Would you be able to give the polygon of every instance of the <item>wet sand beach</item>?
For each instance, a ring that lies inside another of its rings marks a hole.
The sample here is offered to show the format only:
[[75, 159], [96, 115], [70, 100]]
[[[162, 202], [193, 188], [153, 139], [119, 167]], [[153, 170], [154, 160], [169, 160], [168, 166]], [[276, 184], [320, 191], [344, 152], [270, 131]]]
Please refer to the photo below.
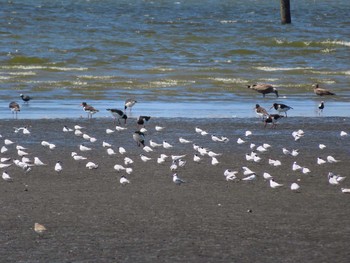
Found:
[[[153, 152], [147, 153], [134, 142], [132, 136], [137, 127], [135, 118], [128, 120], [125, 131], [116, 131], [111, 118], [83, 119], [16, 120], [0, 120], [1, 147], [5, 145], [4, 139], [11, 139], [15, 144], [5, 146], [9, 151], [0, 154], [1, 158], [18, 159], [16, 145], [22, 145], [31, 160], [37, 155], [47, 166], [34, 166], [26, 173], [14, 164], [0, 170], [1, 174], [6, 170], [13, 179], [13, 183], [0, 180], [0, 223], [0, 255], [3, 262], [346, 262], [350, 259], [349, 242], [350, 195], [341, 192], [341, 188], [350, 188], [350, 177], [334, 186], [329, 184], [327, 176], [329, 172], [348, 177], [350, 136], [340, 136], [341, 130], [350, 133], [350, 118], [309, 118], [289, 117], [282, 119], [276, 129], [265, 128], [258, 118], [238, 119], [208, 119], [152, 118], [146, 124], [146, 146], [151, 140], [161, 143], [165, 140], [174, 146], [170, 149], [154, 148]], [[186, 182], [178, 186], [172, 181], [171, 156], [162, 164], [157, 164], [157, 158], [163, 153], [169, 155], [185, 155], [186, 165], [175, 172]], [[194, 143], [223, 155], [217, 157], [220, 163], [214, 167], [209, 156], [202, 156], [200, 164], [193, 162]], [[260, 163], [250, 162], [245, 159], [245, 154], [251, 152], [250, 143], [260, 146], [264, 143], [272, 145], [263, 153], [256, 151], [261, 158]], [[84, 127], [83, 132], [98, 139], [93, 144], [71, 132], [62, 132], [64, 125], [71, 128], [78, 124]], [[125, 155], [134, 160], [131, 175], [112, 169], [117, 164], [124, 164]], [[273, 190], [262, 176], [264, 172], [269, 172], [282, 187]], [[252, 181], [243, 181], [243, 165], [256, 172], [257, 178]], [[226, 168], [238, 171], [238, 180], [226, 181], [224, 175]], [[316, 164], [317, 157], [325, 158], [330, 155], [341, 161], [334, 163]], [[312, 171], [308, 174], [291, 170], [294, 161]], [[109, 156], [101, 141], [109, 142], [118, 154]], [[228, 137], [229, 143], [213, 142], [211, 134]], [[299, 149], [299, 155], [294, 157], [282, 154], [283, 147], [290, 150]], [[303, 129], [305, 135], [298, 141], [293, 140], [292, 131]], [[40, 235], [34, 231], [34, 225], [37, 221], [48, 229]], [[76, 161], [70, 156], [73, 151], [88, 158], [84, 161]], [[28, 127], [30, 134], [14, 133], [14, 127]], [[290, 185], [296, 181], [301, 187], [299, 194], [290, 190]], [[98, 169], [89, 170], [85, 166], [88, 160], [99, 165]], [[283, 165], [275, 167], [268, 164], [269, 159], [279, 159]], [[44, 140], [56, 145], [56, 149], [51, 150], [41, 145]], [[64, 168], [60, 174], [54, 171], [55, 164], [59, 160]], [[78, 146], [83, 143], [93, 150], [81, 153]], [[124, 174], [131, 184], [121, 185], [118, 181]], [[153, 159], [144, 163], [139, 156], [142, 152]], [[195, 132], [195, 127], [199, 127], [210, 134], [203, 136]], [[178, 137], [188, 139], [193, 143], [181, 144]], [[121, 155], [118, 151], [119, 146], [125, 147], [127, 154]], [[155, 131], [155, 125], [166, 127], [161, 131]], [[237, 145], [237, 138], [244, 139], [245, 143]], [[245, 137], [246, 130], [253, 131], [251, 136]], [[322, 150], [318, 147], [321, 142], [327, 147]], [[114, 130], [113, 134], [107, 134], [106, 129]]]

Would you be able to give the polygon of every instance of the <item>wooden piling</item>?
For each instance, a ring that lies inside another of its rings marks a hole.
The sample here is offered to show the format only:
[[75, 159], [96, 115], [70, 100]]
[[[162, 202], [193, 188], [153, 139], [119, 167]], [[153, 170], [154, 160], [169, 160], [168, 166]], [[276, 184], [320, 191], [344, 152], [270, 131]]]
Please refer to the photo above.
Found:
[[283, 24], [290, 24], [291, 22], [290, 4], [290, 0], [281, 0], [280, 3], [281, 22]]

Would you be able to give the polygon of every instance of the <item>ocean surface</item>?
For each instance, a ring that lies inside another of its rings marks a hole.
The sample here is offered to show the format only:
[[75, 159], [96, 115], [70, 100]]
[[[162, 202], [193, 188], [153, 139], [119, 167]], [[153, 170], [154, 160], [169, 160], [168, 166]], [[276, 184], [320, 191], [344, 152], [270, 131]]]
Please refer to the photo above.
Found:
[[[161, 0], [49, 0], [0, 0], [0, 119], [8, 119], [13, 117], [8, 107], [10, 101], [17, 101], [22, 107], [17, 118], [23, 119], [87, 117], [79, 105], [84, 101], [100, 110], [94, 117], [108, 117], [107, 108], [123, 108], [125, 99], [134, 97], [138, 102], [130, 113], [135, 117], [142, 114], [161, 117], [220, 118], [235, 117], [239, 118], [256, 117], [253, 109], [256, 103], [268, 109], [275, 102], [281, 102], [292, 107], [287, 116], [318, 116], [317, 107], [322, 99], [326, 106], [321, 116], [350, 116], [350, 0], [291, 0], [292, 25], [281, 25], [279, 0], [183, 0], [179, 1]], [[277, 99], [272, 93], [265, 97], [246, 87], [255, 83], [270, 83], [277, 87], [281, 96]], [[333, 97], [321, 98], [314, 95], [312, 86], [315, 82], [337, 94]], [[28, 105], [24, 104], [19, 96], [21, 92], [34, 98]]]

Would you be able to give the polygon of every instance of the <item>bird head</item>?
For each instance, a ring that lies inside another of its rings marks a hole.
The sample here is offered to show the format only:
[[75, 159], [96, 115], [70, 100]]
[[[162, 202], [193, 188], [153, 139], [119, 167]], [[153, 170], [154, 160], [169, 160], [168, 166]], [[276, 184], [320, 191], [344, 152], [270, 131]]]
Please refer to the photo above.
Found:
[[279, 97], [278, 90], [275, 88], [273, 88], [273, 90], [276, 95], [276, 97]]

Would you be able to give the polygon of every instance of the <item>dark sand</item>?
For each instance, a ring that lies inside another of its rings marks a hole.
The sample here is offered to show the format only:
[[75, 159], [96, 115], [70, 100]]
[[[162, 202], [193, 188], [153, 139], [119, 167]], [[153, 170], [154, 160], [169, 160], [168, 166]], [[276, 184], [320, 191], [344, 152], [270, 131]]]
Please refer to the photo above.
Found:
[[[264, 128], [262, 123], [256, 119], [162, 119], [152, 118], [146, 125], [148, 132], [147, 137], [161, 143], [164, 139], [175, 146], [171, 149], [158, 148], [152, 153], [144, 153], [154, 159], [146, 163], [140, 161], [139, 154], [144, 152], [134, 144], [132, 134], [136, 128], [135, 120], [130, 120], [125, 131], [106, 134], [106, 128], [114, 128], [111, 119], [27, 120], [0, 120], [1, 147], [4, 143], [3, 138], [8, 138], [27, 148], [31, 158], [37, 156], [48, 165], [44, 167], [35, 167], [27, 174], [14, 165], [6, 169], [14, 180], [11, 184], [0, 179], [0, 248], [1, 262], [350, 262], [350, 223], [350, 195], [341, 193], [340, 187], [350, 187], [350, 177], [338, 186], [331, 186], [326, 178], [329, 171], [346, 176], [349, 170], [350, 137], [340, 137], [340, 130], [350, 132], [349, 118], [284, 118], [276, 129]], [[123, 187], [118, 180], [123, 173], [118, 173], [112, 168], [116, 164], [123, 164], [123, 155], [108, 156], [102, 145], [103, 140], [113, 144], [115, 151], [120, 145], [127, 149], [126, 155], [134, 160], [133, 173], [126, 176], [132, 183]], [[162, 165], [155, 163], [160, 153], [173, 154], [186, 154], [187, 166], [178, 170], [178, 175], [187, 182], [179, 187], [173, 183], [170, 168], [171, 160]], [[192, 162], [194, 151], [191, 144], [184, 145], [177, 142], [180, 136], [224, 155], [217, 158], [221, 163], [217, 166], [211, 166], [209, 157], [204, 157], [201, 165]], [[86, 127], [85, 132], [99, 141], [85, 144], [93, 148], [92, 152], [82, 153], [77, 146], [86, 140], [80, 137], [62, 132], [63, 125], [72, 127], [76, 124]], [[239, 170], [238, 178], [243, 178], [241, 166], [247, 166], [258, 173], [258, 180], [251, 182], [226, 182], [223, 174], [225, 169]], [[259, 154], [262, 158], [261, 163], [252, 163], [245, 160], [251, 142], [257, 144], [268, 143], [272, 146], [267, 153]], [[194, 130], [196, 126], [215, 134], [227, 136], [230, 140], [227, 144], [214, 142], [207, 136], [197, 135]], [[86, 161], [75, 162], [70, 155], [73, 150], [99, 164], [97, 171], [85, 168]], [[272, 189], [262, 177], [263, 172], [269, 172], [279, 182], [284, 184], [284, 188]], [[342, 161], [335, 164], [316, 165], [317, 156], [325, 158], [329, 154]], [[293, 160], [312, 171], [308, 176], [291, 170]], [[12, 128], [22, 126], [30, 126], [31, 135], [15, 134]], [[302, 128], [306, 135], [298, 142], [294, 142], [291, 132]], [[282, 147], [289, 149], [299, 149], [300, 154], [296, 157], [282, 155]], [[48, 229], [44, 234], [38, 235], [33, 229], [35, 221], [42, 224]], [[18, 158], [14, 144], [0, 157]], [[39, 145], [43, 139], [57, 145], [56, 149], [52, 151]], [[290, 191], [290, 183], [298, 181], [302, 188], [300, 194]], [[62, 162], [64, 170], [58, 175], [53, 169], [57, 159]], [[283, 166], [273, 167], [268, 164], [268, 158], [281, 160]], [[167, 127], [163, 132], [155, 132], [155, 124]], [[248, 141], [240, 146], [236, 143], [238, 137]], [[246, 130], [251, 130], [254, 134], [248, 138], [243, 135]], [[322, 142], [328, 147], [321, 151], [317, 146]]]

